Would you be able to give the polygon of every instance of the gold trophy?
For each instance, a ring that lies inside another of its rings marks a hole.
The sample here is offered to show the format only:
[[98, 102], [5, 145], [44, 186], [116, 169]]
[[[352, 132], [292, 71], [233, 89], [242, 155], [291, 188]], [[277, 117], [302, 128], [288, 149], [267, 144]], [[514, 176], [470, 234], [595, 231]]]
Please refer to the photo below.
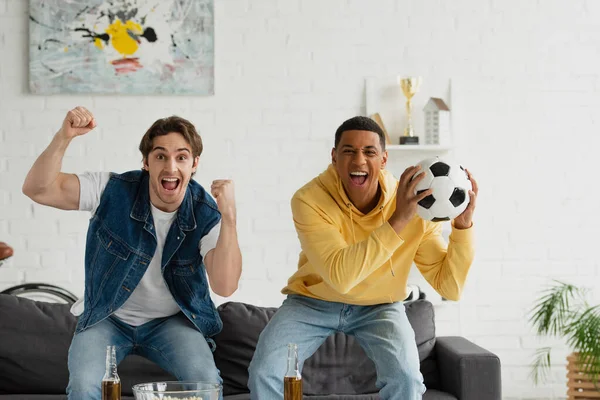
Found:
[[411, 107], [411, 101], [412, 97], [416, 94], [421, 84], [421, 77], [407, 77], [405, 78], [398, 78], [398, 81], [401, 87], [403, 92], [407, 99], [406, 103], [407, 117], [407, 123], [403, 136], [400, 137], [400, 144], [419, 144], [419, 137], [414, 135], [414, 132], [412, 124]]

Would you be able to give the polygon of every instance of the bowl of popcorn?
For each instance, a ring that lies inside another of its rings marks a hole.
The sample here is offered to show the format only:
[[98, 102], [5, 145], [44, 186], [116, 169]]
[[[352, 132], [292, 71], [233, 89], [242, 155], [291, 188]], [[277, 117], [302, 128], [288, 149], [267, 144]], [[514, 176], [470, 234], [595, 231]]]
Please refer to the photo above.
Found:
[[205, 382], [170, 382], [157, 382], [137, 384], [132, 387], [135, 400], [219, 400], [222, 388], [221, 384]]

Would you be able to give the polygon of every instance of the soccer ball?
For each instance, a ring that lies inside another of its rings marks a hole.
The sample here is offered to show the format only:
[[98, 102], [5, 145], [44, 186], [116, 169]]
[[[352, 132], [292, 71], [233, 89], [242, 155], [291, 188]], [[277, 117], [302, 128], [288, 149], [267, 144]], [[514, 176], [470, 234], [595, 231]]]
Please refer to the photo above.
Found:
[[462, 213], [467, 207], [470, 201], [469, 190], [472, 190], [472, 185], [465, 170], [461, 165], [445, 161], [437, 157], [424, 160], [416, 164], [421, 166], [421, 169], [415, 177], [421, 174], [425, 174], [424, 178], [418, 183], [415, 189], [415, 195], [429, 189], [433, 189], [432, 194], [419, 201], [417, 207], [417, 214], [425, 220], [434, 221], [449, 221]]

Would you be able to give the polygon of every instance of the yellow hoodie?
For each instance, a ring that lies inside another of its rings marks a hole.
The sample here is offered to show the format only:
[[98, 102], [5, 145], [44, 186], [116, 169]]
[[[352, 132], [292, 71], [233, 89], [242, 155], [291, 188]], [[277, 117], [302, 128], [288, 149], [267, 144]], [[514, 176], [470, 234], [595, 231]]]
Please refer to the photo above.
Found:
[[453, 228], [447, 246], [441, 235], [441, 224], [422, 220], [417, 215], [398, 235], [387, 221], [395, 210], [396, 191], [398, 182], [390, 172], [382, 170], [379, 177], [381, 193], [378, 205], [366, 215], [353, 205], [347, 196], [337, 171], [331, 164], [328, 169], [296, 192], [291, 202], [294, 221], [302, 249], [299, 259], [298, 270], [288, 281], [288, 285], [281, 292], [285, 294], [298, 294], [318, 299], [357, 305], [370, 305], [401, 301], [409, 295], [406, 290], [408, 275], [413, 261], [425, 278], [440, 295], [451, 300], [458, 300], [474, 255], [472, 240], [472, 228], [461, 230]]

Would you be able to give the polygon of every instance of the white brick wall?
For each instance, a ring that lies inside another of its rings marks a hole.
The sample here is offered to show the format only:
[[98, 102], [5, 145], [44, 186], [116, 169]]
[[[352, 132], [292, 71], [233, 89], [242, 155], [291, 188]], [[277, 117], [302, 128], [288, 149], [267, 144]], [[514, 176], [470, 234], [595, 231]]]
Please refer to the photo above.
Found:
[[[74, 172], [103, 169], [119, 171], [140, 167], [137, 143], [148, 126], [157, 118], [176, 113], [191, 119], [202, 132], [206, 148], [196, 180], [205, 185], [215, 178], [228, 177], [236, 180], [240, 239], [244, 255], [244, 271], [239, 291], [230, 299], [264, 305], [278, 305], [283, 298], [279, 291], [295, 268], [298, 247], [288, 203], [295, 189], [326, 167], [335, 129], [346, 118], [364, 112], [364, 77], [393, 75], [400, 71], [418, 71], [423, 75], [451, 77], [459, 81], [456, 115], [461, 115], [455, 155], [473, 171], [482, 186], [477, 211], [477, 256], [461, 303], [445, 303], [437, 307], [438, 334], [464, 335], [501, 356], [505, 399], [565, 398], [564, 357], [569, 351], [558, 341], [552, 383], [535, 388], [528, 377], [528, 364], [538, 342], [525, 318], [538, 291], [554, 277], [600, 290], [600, 268], [596, 249], [598, 220], [594, 164], [600, 139], [598, 133], [600, 100], [599, 3], [595, 0], [496, 1], [382, 0], [215, 0], [216, 93], [213, 97], [137, 96], [33, 96], [28, 93], [27, 1], [0, 0], [0, 239], [14, 245], [16, 254], [0, 271], [0, 289], [26, 281], [41, 281], [59, 284], [81, 295], [83, 287], [83, 260], [87, 216], [76, 212], [59, 212], [35, 205], [20, 192], [22, 182], [35, 157], [46, 147], [68, 109], [81, 104], [95, 112], [99, 126], [95, 131], [73, 143], [66, 156], [63, 169]], [[422, 157], [395, 152], [389, 166], [398, 175], [405, 165]]]

